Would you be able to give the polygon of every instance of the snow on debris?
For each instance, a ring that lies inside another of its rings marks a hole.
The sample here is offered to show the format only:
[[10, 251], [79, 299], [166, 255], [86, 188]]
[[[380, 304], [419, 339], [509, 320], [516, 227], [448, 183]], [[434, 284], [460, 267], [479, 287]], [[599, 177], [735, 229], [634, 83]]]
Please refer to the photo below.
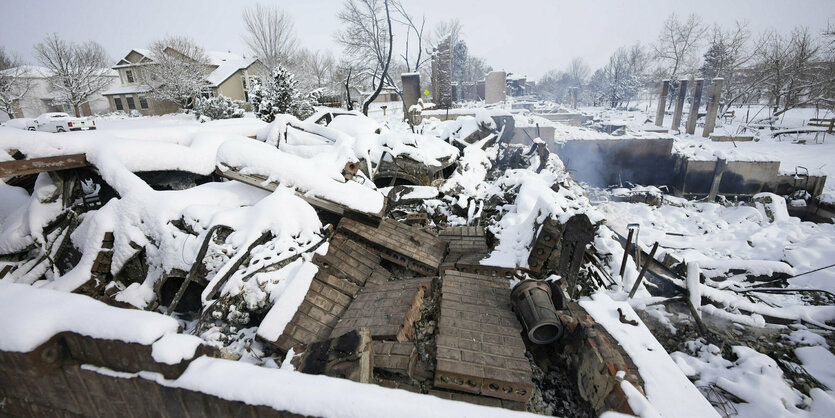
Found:
[[493, 417], [536, 416], [532, 414], [445, 400], [432, 396], [418, 394], [402, 390], [384, 388], [376, 385], [358, 383], [343, 379], [337, 379], [319, 375], [311, 375], [280, 369], [269, 369], [227, 360], [201, 357], [192, 362], [183, 374], [176, 380], [165, 384], [215, 395], [228, 400], [239, 400], [252, 405], [266, 405], [278, 410], [310, 416], [347, 417], [425, 417], [429, 416], [446, 417]]
[[223, 145], [218, 150], [218, 167], [222, 170], [230, 168], [239, 169], [242, 174], [260, 175], [267, 178], [266, 183], [274, 181], [284, 186], [295, 188], [304, 194], [329, 200], [366, 213], [378, 213], [383, 210], [384, 196], [380, 193], [355, 182], [346, 182], [338, 170], [326, 170], [307, 159], [281, 151], [264, 143], [250, 141]]
[[167, 334], [152, 344], [152, 358], [157, 362], [174, 365], [183, 361], [192, 359], [197, 349], [204, 341], [200, 338], [192, 335], [184, 334]]
[[85, 296], [47, 289], [39, 289], [26, 285], [0, 281], [0, 336], [0, 350], [14, 352], [30, 352], [57, 334], [63, 332], [72, 332], [91, 337], [149, 345], [167, 334], [177, 332], [179, 325], [175, 319], [151, 312], [115, 308]]
[[618, 342], [635, 363], [644, 382], [647, 398], [662, 416], [689, 416], [710, 417], [718, 415], [711, 405], [675, 364], [664, 348], [655, 338], [648, 328], [639, 320], [636, 325], [626, 324], [619, 320], [619, 309], [629, 319], [637, 319], [637, 315], [628, 303], [615, 301], [605, 294], [595, 294], [589, 299], [581, 299], [580, 304], [598, 324], [602, 325]]

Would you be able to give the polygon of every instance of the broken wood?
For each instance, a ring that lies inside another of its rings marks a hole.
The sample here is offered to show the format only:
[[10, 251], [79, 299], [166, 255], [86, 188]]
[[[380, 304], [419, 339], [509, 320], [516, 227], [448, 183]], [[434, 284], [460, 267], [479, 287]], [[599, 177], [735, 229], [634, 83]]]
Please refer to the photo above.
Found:
[[228, 227], [218, 224], [211, 227], [207, 233], [205, 238], [191, 267], [187, 275], [171, 303], [164, 314], [170, 315], [176, 308], [183, 296], [190, 283], [196, 279], [194, 277], [206, 254], [210, 241], [214, 235], [215, 232], [221, 227]]
[[25, 159], [0, 162], [0, 178], [28, 175], [37, 173], [72, 169], [90, 166], [90, 163], [86, 159], [86, 154], [72, 154], [70, 155]]
[[[643, 278], [647, 271], [651, 262], [654, 260], [654, 256], [660, 243], [656, 242], [653, 246], [643, 266], [635, 283], [628, 296], [631, 299], [637, 291], [637, 290], [641, 283]], [[636, 245], [636, 249], [641, 250], [637, 247]]]

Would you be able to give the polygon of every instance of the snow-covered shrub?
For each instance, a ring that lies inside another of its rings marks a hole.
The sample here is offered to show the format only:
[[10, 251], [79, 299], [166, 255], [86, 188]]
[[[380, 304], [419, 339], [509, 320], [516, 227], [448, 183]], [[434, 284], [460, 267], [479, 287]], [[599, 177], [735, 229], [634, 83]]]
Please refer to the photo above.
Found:
[[271, 76], [264, 85], [256, 83], [250, 91], [250, 102], [256, 116], [268, 123], [273, 121], [276, 114], [290, 114], [300, 119], [304, 119], [313, 114], [315, 110], [312, 104], [315, 98], [310, 94], [302, 94], [297, 87], [298, 82], [293, 74], [279, 64], [273, 71]]
[[244, 114], [244, 102], [239, 100], [234, 100], [228, 97], [220, 95], [221, 96], [206, 98], [199, 98], [196, 102], [194, 108], [194, 115], [199, 119], [203, 116], [213, 119], [218, 119], [241, 118]]

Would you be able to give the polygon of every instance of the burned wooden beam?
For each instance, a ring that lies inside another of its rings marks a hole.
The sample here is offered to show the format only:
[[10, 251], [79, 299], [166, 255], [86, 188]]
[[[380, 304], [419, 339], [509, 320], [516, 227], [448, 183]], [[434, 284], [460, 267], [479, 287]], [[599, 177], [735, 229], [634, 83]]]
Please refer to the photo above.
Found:
[[65, 170], [86, 167], [91, 165], [86, 159], [86, 154], [71, 154], [61, 156], [33, 158], [0, 162], [0, 178], [12, 177], [45, 172]]
[[[296, 190], [295, 194], [316, 208], [323, 210], [342, 216], [350, 217], [374, 225], [379, 225], [385, 211], [385, 201], [381, 211], [377, 213], [371, 213], [358, 211], [338, 203], [322, 198], [309, 195]], [[274, 181], [268, 181], [267, 177], [255, 174], [242, 174], [239, 169], [230, 167], [224, 170], [218, 168], [217, 173], [226, 178], [237, 181], [272, 192], [275, 191], [279, 184]]]

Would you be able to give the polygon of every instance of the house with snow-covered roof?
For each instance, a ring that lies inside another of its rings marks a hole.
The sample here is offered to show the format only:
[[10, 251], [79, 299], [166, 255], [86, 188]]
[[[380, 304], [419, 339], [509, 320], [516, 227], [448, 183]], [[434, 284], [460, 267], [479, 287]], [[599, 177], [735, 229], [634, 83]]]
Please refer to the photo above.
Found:
[[[49, 83], [49, 78], [53, 76], [52, 71], [46, 67], [31, 65], [25, 65], [0, 71], [0, 79], [7, 77], [20, 78], [28, 87], [25, 94], [17, 102], [14, 114], [15, 118], [34, 118], [44, 113], [53, 112], [66, 112], [70, 114], [75, 114], [72, 105], [67, 103], [62, 103], [60, 96], [54, 92]], [[94, 114], [108, 112], [110, 108], [107, 99], [99, 92], [88, 97], [87, 102], [80, 104], [80, 116], [89, 116]], [[118, 74], [114, 71], [107, 69], [103, 69], [103, 74], [111, 79], [110, 87], [115, 87], [119, 85]], [[0, 112], [0, 121], [5, 121], [10, 118], [7, 114]]]
[[[137, 112], [143, 115], [159, 115], [177, 112], [179, 108], [173, 102], [151, 98], [149, 86], [142, 83], [140, 75], [144, 67], [155, 64], [150, 50], [137, 48], [132, 50], [120, 60], [112, 68], [118, 72], [120, 85], [101, 93], [107, 98], [111, 111]], [[248, 89], [255, 80], [259, 80], [269, 71], [257, 58], [246, 58], [230, 52], [216, 51], [205, 51], [209, 61], [202, 96], [207, 97], [225, 96], [235, 100], [248, 101]]]

